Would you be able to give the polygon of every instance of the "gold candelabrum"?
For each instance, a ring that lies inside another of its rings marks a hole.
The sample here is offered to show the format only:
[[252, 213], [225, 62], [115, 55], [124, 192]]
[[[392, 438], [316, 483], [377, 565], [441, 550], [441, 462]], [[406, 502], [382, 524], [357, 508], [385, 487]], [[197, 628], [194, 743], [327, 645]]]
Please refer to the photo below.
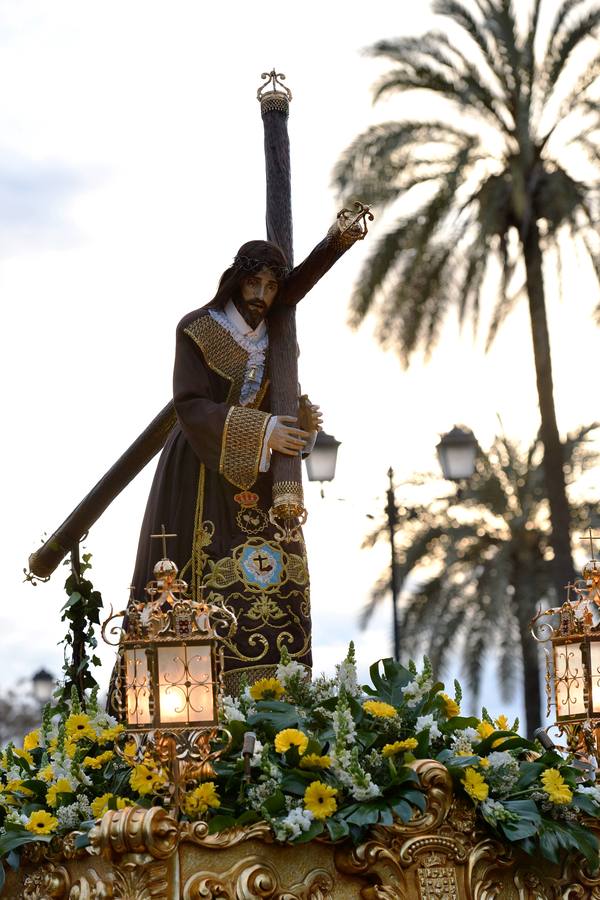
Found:
[[[562, 606], [541, 611], [532, 619], [531, 628], [534, 638], [539, 642], [550, 643], [550, 649], [546, 648], [546, 679], [547, 715], [555, 708], [557, 729], [566, 739], [569, 750], [588, 761], [592, 758], [597, 769], [600, 761], [600, 564], [594, 557], [592, 547], [592, 558], [582, 570], [582, 578], [566, 586], [567, 596]], [[553, 623], [545, 621], [549, 616], [555, 619]]]
[[[163, 542], [163, 556], [153, 568], [154, 577], [145, 588], [147, 601], [139, 603], [132, 599], [127, 610], [111, 614], [102, 626], [102, 636], [107, 643], [118, 648], [116, 676], [111, 687], [110, 705], [125, 728], [117, 753], [142, 761], [151, 760], [169, 773], [168, 783], [161, 787], [169, 806], [176, 812], [188, 785], [216, 776], [212, 763], [228, 750], [232, 741], [230, 732], [218, 724], [218, 708], [223, 689], [223, 642], [231, 638], [237, 626], [236, 618], [219, 595], [211, 594], [206, 601], [194, 601], [187, 596], [188, 586], [178, 575], [178, 567], [166, 556], [166, 540], [169, 536], [162, 525], [160, 537]], [[124, 625], [109, 627], [110, 623], [122, 616]]]

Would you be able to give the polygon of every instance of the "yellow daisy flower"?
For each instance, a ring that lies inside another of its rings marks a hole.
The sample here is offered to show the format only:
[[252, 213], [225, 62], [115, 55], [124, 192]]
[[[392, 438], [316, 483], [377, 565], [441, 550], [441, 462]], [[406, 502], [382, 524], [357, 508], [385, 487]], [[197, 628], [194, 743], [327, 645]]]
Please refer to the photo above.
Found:
[[491, 735], [496, 730], [494, 726], [489, 723], [485, 721], [481, 721], [477, 727], [477, 731], [482, 739], [485, 739]]
[[374, 716], [383, 718], [388, 717], [393, 717], [397, 715], [397, 710], [391, 705], [385, 702], [380, 701], [368, 700], [362, 704], [364, 710], [368, 713]]
[[501, 714], [495, 721], [496, 728], [501, 731], [511, 731], [510, 727], [509, 722], [505, 714]]
[[304, 807], [311, 812], [315, 819], [322, 820], [332, 815], [337, 809], [337, 802], [335, 797], [338, 792], [337, 789], [331, 787], [319, 781], [313, 781], [306, 789], [304, 796]]
[[135, 760], [137, 749], [135, 741], [129, 740], [125, 745], [123, 751], [125, 762], [132, 766], [136, 764], [136, 760]]
[[279, 699], [284, 693], [284, 688], [280, 681], [276, 678], [264, 678], [258, 680], [250, 687], [249, 691], [251, 696], [254, 700], [273, 699]]
[[466, 792], [475, 800], [480, 801], [487, 799], [489, 792], [489, 787], [481, 774], [472, 767], [468, 767], [465, 772], [465, 777], [462, 782]]
[[215, 782], [209, 781], [201, 784], [184, 798], [184, 811], [191, 819], [200, 813], [204, 813], [210, 808], [218, 808], [221, 804], [215, 786]]
[[96, 733], [90, 721], [90, 717], [84, 713], [70, 715], [65, 722], [65, 726], [68, 738], [74, 741], [78, 741], [87, 738], [91, 740], [96, 740]]
[[83, 759], [82, 764], [84, 768], [88, 768], [98, 770], [102, 768], [104, 764], [111, 760], [114, 756], [114, 752], [109, 750], [95, 757], [87, 756]]
[[49, 782], [53, 779], [54, 775], [53, 770], [51, 765], [49, 764], [39, 771], [38, 776], [43, 781]]
[[456, 701], [444, 693], [440, 694], [444, 702], [444, 711], [447, 717], [450, 718], [460, 715], [460, 708]]
[[24, 827], [31, 832], [38, 834], [49, 834], [55, 830], [58, 824], [58, 820], [47, 811], [39, 810], [33, 812], [30, 816], [28, 821]]
[[68, 779], [62, 777], [56, 783], [50, 786], [46, 794], [46, 801], [49, 806], [54, 807], [58, 806], [58, 794], [74, 794], [74, 789]]
[[106, 793], [94, 799], [91, 804], [91, 809], [95, 819], [101, 818], [109, 808], [109, 802], [111, 799], [115, 799], [115, 804], [117, 809], [122, 809], [128, 806], [132, 805], [131, 801], [125, 798], [117, 797], [116, 799], [112, 793]]
[[38, 748], [39, 746], [39, 739], [40, 735], [39, 728], [30, 732], [24, 737], [23, 744], [23, 749], [27, 751]]
[[137, 764], [134, 768], [130, 776], [129, 783], [134, 790], [143, 795], [155, 792], [159, 788], [163, 786], [166, 782], [165, 776], [143, 764]]
[[384, 745], [382, 752], [383, 756], [387, 758], [391, 757], [403, 751], [410, 751], [416, 748], [418, 744], [417, 738], [409, 738], [404, 740]]
[[480, 758], [478, 763], [479, 767], [484, 768], [488, 768], [490, 765], [489, 759], [485, 757], [481, 758]]
[[572, 791], [566, 783], [563, 777], [557, 769], [551, 768], [543, 772], [540, 777], [544, 791], [552, 803], [560, 805], [569, 803], [572, 799], [573, 795]]
[[119, 723], [113, 727], [103, 730], [98, 738], [98, 743], [111, 743], [115, 741], [119, 735], [123, 733], [125, 729], [124, 725]]
[[329, 768], [331, 764], [331, 758], [327, 755], [321, 755], [314, 753], [304, 755], [300, 761], [300, 767], [303, 768], [321, 768], [319, 769]]
[[33, 766], [33, 758], [31, 754], [28, 750], [14, 747], [12, 750], [13, 754], [18, 757], [23, 759], [27, 762], [29, 766]]
[[293, 747], [297, 748], [300, 755], [304, 754], [308, 745], [308, 738], [303, 732], [296, 729], [289, 728], [281, 731], [275, 736], [275, 750], [279, 753], [284, 753]]
[[73, 759], [77, 750], [77, 741], [74, 739], [67, 739], [64, 744], [64, 753], [69, 759]]
[[23, 785], [22, 779], [14, 779], [7, 782], [3, 789], [4, 793], [11, 794], [18, 793], [26, 797], [33, 796], [33, 791]]

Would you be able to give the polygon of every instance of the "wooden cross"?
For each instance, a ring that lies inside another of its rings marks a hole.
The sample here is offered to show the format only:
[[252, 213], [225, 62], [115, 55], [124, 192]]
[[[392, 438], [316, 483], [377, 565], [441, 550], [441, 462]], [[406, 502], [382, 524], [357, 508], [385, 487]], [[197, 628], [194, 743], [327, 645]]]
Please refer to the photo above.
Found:
[[588, 539], [590, 543], [590, 547], [591, 557], [592, 561], [596, 561], [595, 559], [593, 541], [597, 540], [600, 541], [600, 536], [593, 536], [591, 526], [589, 529], [589, 536], [583, 539], [579, 539], [582, 541], [587, 541]]
[[167, 534], [163, 523], [161, 526], [161, 534], [151, 534], [150, 537], [152, 539], [162, 539], [162, 547], [163, 559], [167, 559], [166, 538], [174, 538], [178, 536], [175, 534]]

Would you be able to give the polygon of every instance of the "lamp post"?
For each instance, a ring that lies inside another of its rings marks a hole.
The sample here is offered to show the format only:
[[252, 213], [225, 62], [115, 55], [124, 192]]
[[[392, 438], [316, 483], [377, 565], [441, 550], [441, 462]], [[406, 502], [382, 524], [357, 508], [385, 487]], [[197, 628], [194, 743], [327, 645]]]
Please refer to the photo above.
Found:
[[51, 698], [56, 684], [54, 676], [49, 672], [42, 668], [35, 673], [32, 677], [32, 688], [34, 696], [41, 706], [44, 706]]
[[328, 434], [324, 431], [319, 431], [312, 451], [307, 457], [305, 461], [309, 481], [317, 481], [321, 483], [321, 497], [324, 497], [323, 482], [334, 480], [337, 458], [337, 452], [341, 442], [337, 440], [334, 436]]

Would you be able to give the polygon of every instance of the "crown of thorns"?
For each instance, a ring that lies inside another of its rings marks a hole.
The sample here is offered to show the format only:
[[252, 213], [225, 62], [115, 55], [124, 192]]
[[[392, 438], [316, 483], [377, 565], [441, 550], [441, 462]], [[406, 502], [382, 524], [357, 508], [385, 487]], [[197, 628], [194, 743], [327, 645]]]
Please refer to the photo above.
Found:
[[272, 264], [268, 263], [263, 260], [252, 258], [245, 256], [236, 255], [234, 259], [234, 266], [247, 272], [252, 273], [256, 272], [265, 267], [271, 270], [277, 278], [282, 279], [286, 277], [290, 271], [290, 267]]

